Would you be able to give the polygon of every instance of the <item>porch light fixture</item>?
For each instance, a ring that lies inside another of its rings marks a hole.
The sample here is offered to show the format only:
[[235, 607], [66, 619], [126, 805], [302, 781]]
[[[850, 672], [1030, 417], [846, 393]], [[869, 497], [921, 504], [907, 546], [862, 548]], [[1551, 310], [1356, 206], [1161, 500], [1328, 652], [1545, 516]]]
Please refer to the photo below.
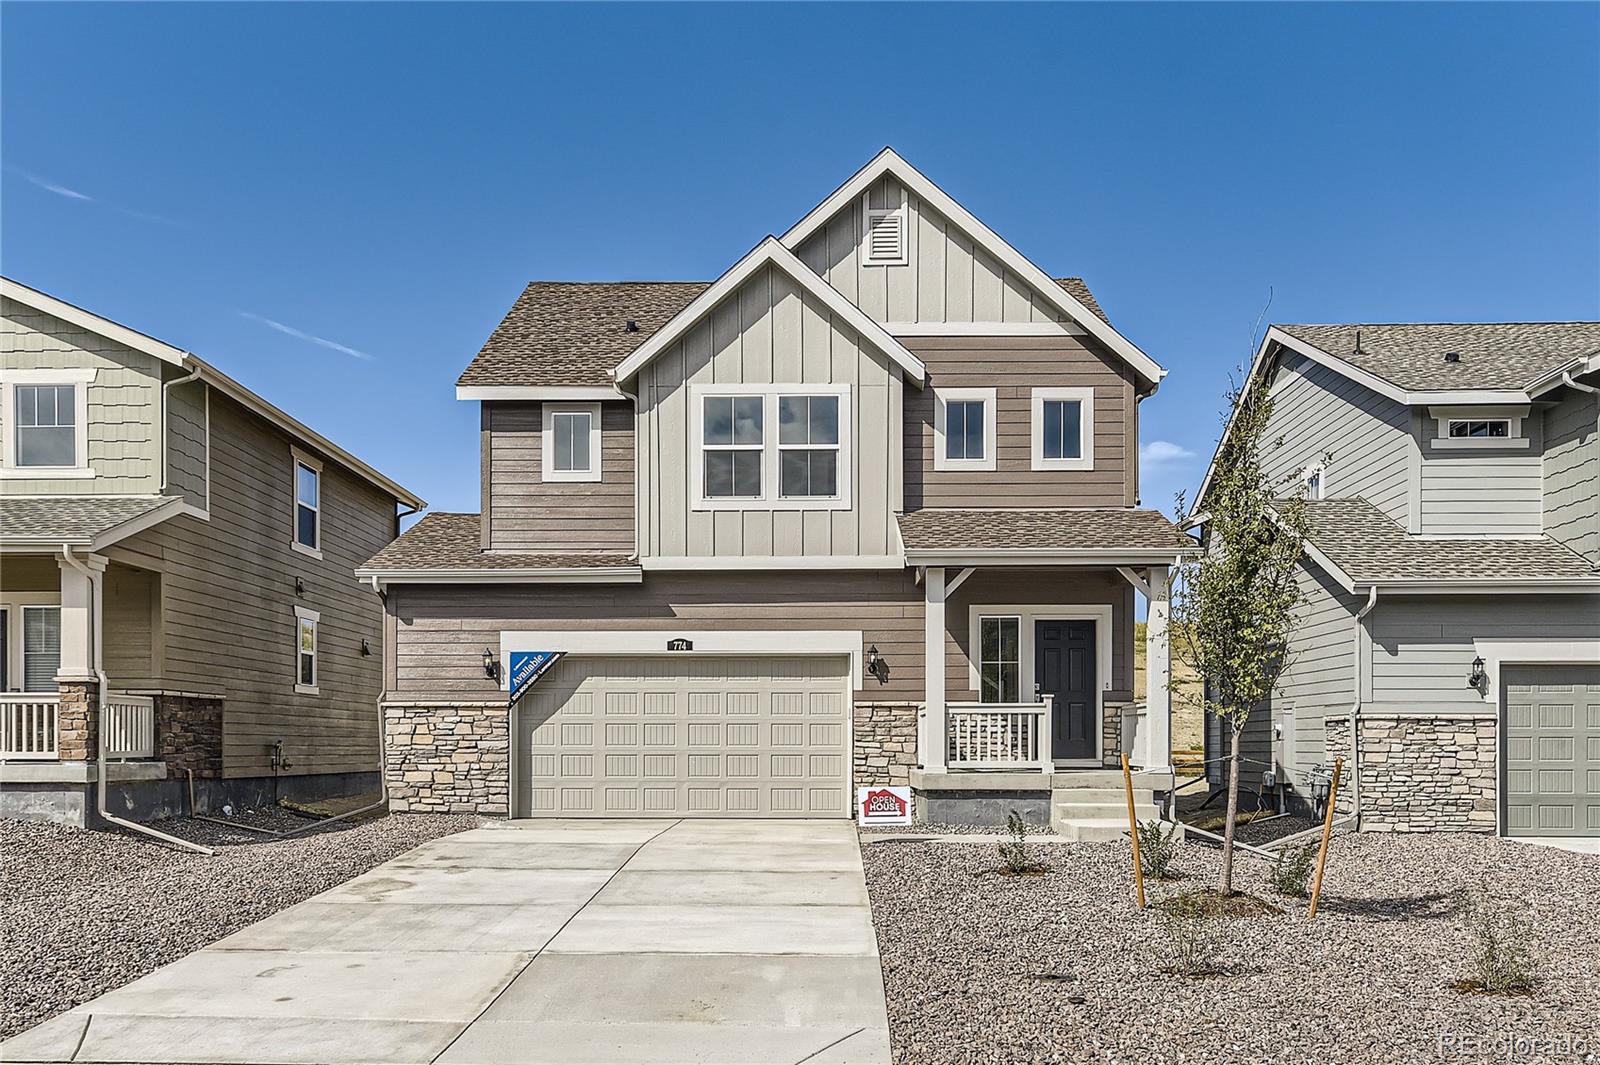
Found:
[[369, 642], [367, 638], [363, 637], [360, 644], [360, 656], [367, 657], [371, 656], [371, 650]]
[[1485, 660], [1479, 656], [1474, 658], [1470, 675], [1467, 682], [1468, 687], [1482, 694], [1487, 686], [1487, 677], [1485, 671]]
[[886, 660], [881, 657], [879, 650], [875, 644], [870, 646], [867, 652], [867, 658], [866, 671], [881, 684], [888, 684], [890, 670]]
[[294, 582], [295, 592], [297, 596], [304, 596], [305, 592], [305, 586], [302, 578], [296, 575]]
[[500, 668], [493, 651], [486, 647], [481, 655], [485, 674], [489, 679], [498, 681], [500, 676]]

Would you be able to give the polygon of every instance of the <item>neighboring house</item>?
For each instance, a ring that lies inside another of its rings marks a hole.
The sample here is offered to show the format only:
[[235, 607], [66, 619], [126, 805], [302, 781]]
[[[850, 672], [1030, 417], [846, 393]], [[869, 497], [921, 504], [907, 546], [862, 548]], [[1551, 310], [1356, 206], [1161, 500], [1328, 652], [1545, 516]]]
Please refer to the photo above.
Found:
[[191, 777], [201, 806], [268, 801], [275, 795], [345, 794], [377, 785], [383, 613], [352, 569], [397, 536], [397, 505], [421, 507], [415, 495], [193, 355], [10, 280], [0, 279], [0, 758], [0, 814], [93, 823], [95, 770], [104, 740], [112, 814], [152, 816], [186, 804]]
[[[1274, 406], [1264, 438], [1263, 469], [1283, 487], [1305, 486], [1310, 531], [1300, 581], [1304, 597], [1287, 665], [1269, 709], [1252, 717], [1243, 745], [1256, 773], [1272, 765], [1291, 805], [1302, 806], [1338, 755], [1352, 768], [1362, 828], [1383, 830], [1468, 829], [1519, 836], [1600, 834], [1600, 356], [1600, 323], [1289, 325], [1272, 327], [1258, 351], [1246, 388], [1269, 388]], [[1225, 738], [1214, 721], [1207, 729], [1208, 757], [1224, 753]], [[1203, 520], [1207, 488], [1202, 485], [1195, 508]]]
[[[543, 816], [850, 816], [856, 786], [912, 785], [928, 817], [1003, 817], [1011, 805], [1043, 820], [1076, 769], [1114, 764], [1141, 720], [1151, 768], [1168, 764], [1166, 690], [1155, 684], [1147, 720], [1133, 708], [1134, 589], [1155, 598], [1149, 650], [1153, 676], [1166, 672], [1166, 572], [1193, 543], [1157, 512], [1137, 509], [1137, 405], [1156, 389], [1164, 371], [1109, 324], [1080, 280], [1050, 278], [888, 149], [783, 235], [765, 239], [714, 282], [530, 283], [458, 381], [457, 398], [481, 404], [481, 514], [432, 514], [360, 569], [385, 594], [387, 759], [395, 807]], [[520, 651], [564, 651], [567, 655], [508, 710], [506, 688]]]

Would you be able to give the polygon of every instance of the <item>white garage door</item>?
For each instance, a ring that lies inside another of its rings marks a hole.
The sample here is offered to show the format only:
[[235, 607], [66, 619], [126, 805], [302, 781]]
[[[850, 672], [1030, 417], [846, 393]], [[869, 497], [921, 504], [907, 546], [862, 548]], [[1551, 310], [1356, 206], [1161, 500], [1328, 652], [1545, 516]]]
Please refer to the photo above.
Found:
[[1547, 666], [1508, 667], [1505, 671], [1505, 708], [1502, 801], [1506, 834], [1514, 836], [1600, 836], [1600, 666]]
[[518, 815], [573, 817], [846, 817], [851, 815], [849, 657], [678, 657], [566, 657], [534, 685], [518, 706]]

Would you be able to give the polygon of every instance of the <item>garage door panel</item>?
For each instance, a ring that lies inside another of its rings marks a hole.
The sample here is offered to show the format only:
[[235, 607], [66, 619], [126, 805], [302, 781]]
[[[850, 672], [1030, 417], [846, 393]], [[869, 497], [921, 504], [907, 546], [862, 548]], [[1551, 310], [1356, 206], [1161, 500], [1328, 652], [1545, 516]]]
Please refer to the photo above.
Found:
[[568, 658], [542, 679], [521, 705], [518, 755], [520, 812], [535, 816], [692, 816], [755, 817], [848, 816], [850, 780], [848, 658], [733, 657]]
[[1502, 797], [1505, 830], [1511, 835], [1600, 835], [1600, 666], [1527, 666], [1506, 668], [1503, 742]]

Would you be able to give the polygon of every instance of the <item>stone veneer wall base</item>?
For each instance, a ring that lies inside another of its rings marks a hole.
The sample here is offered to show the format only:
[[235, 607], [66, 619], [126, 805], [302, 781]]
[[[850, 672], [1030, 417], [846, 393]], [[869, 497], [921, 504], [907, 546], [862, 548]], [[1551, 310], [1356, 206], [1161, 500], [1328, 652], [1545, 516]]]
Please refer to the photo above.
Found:
[[[1496, 832], [1497, 823], [1497, 722], [1481, 714], [1363, 714], [1360, 719], [1361, 770], [1359, 784], [1360, 826], [1363, 831], [1414, 832], [1447, 831]], [[1350, 760], [1350, 720], [1347, 715], [1325, 719], [1326, 754], [1330, 765], [1337, 756]], [[1348, 810], [1346, 803], [1339, 802], [1341, 812]]]

